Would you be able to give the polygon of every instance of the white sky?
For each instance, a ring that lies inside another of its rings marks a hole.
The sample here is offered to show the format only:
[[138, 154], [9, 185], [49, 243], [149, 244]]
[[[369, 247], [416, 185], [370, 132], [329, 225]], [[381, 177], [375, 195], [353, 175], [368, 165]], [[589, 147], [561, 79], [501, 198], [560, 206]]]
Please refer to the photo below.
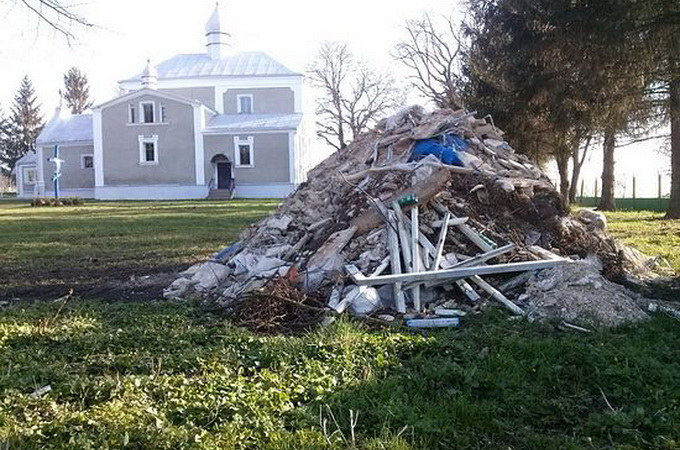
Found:
[[[157, 63], [179, 53], [198, 53], [205, 50], [204, 25], [215, 6], [214, 0], [177, 1], [159, 0], [92, 0], [79, 6], [77, 11], [97, 26], [93, 29], [73, 28], [78, 38], [70, 48], [63, 37], [53, 32], [17, 1], [0, 0], [0, 107], [7, 115], [14, 95], [25, 73], [32, 80], [44, 115], [48, 120], [59, 101], [58, 90], [63, 86], [62, 76], [71, 66], [77, 66], [87, 74], [94, 103], [106, 102], [117, 94], [117, 81], [132, 76], [143, 69], [147, 56]], [[351, 50], [374, 66], [387, 68], [399, 76], [400, 65], [391, 60], [389, 53], [403, 37], [403, 27], [406, 20], [418, 18], [426, 11], [449, 16], [455, 12], [461, 0], [344, 0], [340, 1], [300, 0], [248, 0], [239, 2], [222, 1], [220, 6], [223, 27], [233, 35], [233, 49], [264, 51], [293, 70], [303, 72], [313, 57], [321, 40], [334, 40], [348, 42]], [[617, 176], [630, 188], [632, 174], [637, 172], [638, 196], [656, 195], [657, 173], [667, 171], [667, 159], [658, 157], [654, 150], [659, 144], [653, 141], [646, 144], [622, 148], [617, 151]], [[592, 155], [585, 169], [586, 190], [601, 173], [601, 152]]]
[[[0, 82], [0, 104], [6, 113], [23, 75], [27, 74], [32, 80], [45, 114], [50, 114], [58, 102], [58, 91], [62, 86], [62, 75], [74, 64], [87, 74], [95, 102], [104, 102], [116, 94], [116, 81], [136, 74], [143, 69], [147, 56], [157, 63], [179, 53], [199, 53], [205, 50], [204, 26], [214, 8], [215, 0], [183, 1], [151, 0], [91, 0], [79, 7], [78, 11], [99, 28], [93, 29], [73, 29], [80, 39], [69, 48], [64, 39], [41, 24], [18, 1], [0, 0]], [[403, 25], [407, 19], [419, 17], [426, 11], [450, 15], [456, 0], [387, 1], [347, 0], [335, 2], [304, 0], [250, 0], [238, 2], [224, 0], [220, 5], [223, 27], [232, 34], [234, 50], [262, 50], [293, 70], [303, 72], [313, 57], [321, 40], [335, 40], [348, 42], [352, 51], [378, 65], [386, 66], [391, 63], [389, 53], [402, 36]]]

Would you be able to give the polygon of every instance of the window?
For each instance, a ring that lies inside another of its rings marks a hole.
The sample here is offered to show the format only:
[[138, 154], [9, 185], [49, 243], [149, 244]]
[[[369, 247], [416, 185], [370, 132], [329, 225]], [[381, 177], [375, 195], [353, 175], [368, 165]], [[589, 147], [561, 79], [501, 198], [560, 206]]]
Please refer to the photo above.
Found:
[[158, 165], [158, 135], [147, 136], [141, 135], [138, 136], [139, 144], [139, 160], [141, 165]]
[[160, 122], [163, 123], [167, 123], [167, 112], [166, 105], [164, 104], [160, 104]]
[[37, 183], [37, 170], [34, 168], [24, 168], [23, 171], [23, 183], [26, 185], [33, 185]]
[[253, 137], [251, 136], [247, 137], [246, 139], [242, 139], [237, 136], [234, 137], [235, 157], [235, 165], [238, 167], [254, 167]]
[[135, 123], [136, 121], [136, 111], [135, 106], [131, 104], [130, 106], [129, 104], [129, 123]]
[[246, 94], [244, 95], [237, 95], [237, 112], [240, 114], [253, 114], [253, 94]]
[[140, 107], [142, 118], [142, 123], [154, 123], [154, 102], [140, 102]]
[[93, 155], [81, 155], [81, 168], [86, 169], [90, 169], [94, 167]]
[[155, 162], [156, 158], [155, 143], [151, 142], [145, 142], [144, 145], [144, 156], [145, 162]]

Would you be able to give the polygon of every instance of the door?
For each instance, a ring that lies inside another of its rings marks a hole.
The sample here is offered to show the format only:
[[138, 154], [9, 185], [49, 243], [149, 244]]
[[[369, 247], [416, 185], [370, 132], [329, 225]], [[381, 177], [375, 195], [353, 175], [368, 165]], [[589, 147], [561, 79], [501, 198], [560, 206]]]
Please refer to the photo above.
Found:
[[217, 170], [217, 189], [231, 189], [231, 162], [216, 162]]

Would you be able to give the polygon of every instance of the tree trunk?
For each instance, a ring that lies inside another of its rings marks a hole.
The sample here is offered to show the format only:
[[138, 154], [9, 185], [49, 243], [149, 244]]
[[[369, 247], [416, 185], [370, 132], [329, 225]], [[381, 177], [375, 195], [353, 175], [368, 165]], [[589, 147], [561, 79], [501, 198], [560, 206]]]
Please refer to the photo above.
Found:
[[600, 202], [597, 209], [605, 211], [612, 211], [616, 209], [615, 198], [615, 185], [614, 164], [615, 166], [614, 156], [616, 141], [616, 134], [614, 130], [610, 128], [605, 130], [604, 139], [604, 153], [602, 178], [602, 193]]
[[680, 79], [676, 79], [670, 81], [670, 105], [671, 127], [671, 193], [669, 206], [665, 217], [668, 219], [676, 219], [680, 218]]
[[573, 148], [572, 159], [572, 170], [571, 183], [569, 191], [569, 200], [570, 204], [576, 203], [576, 199], [581, 169], [584, 163], [591, 141], [591, 137], [588, 137], [585, 142], [582, 154], [580, 151], [580, 142], [576, 143]]
[[557, 166], [560, 179], [560, 193], [563, 198], [566, 204], [568, 202], [569, 188], [569, 183], [568, 164], [569, 158], [566, 152], [560, 151], [556, 157]]

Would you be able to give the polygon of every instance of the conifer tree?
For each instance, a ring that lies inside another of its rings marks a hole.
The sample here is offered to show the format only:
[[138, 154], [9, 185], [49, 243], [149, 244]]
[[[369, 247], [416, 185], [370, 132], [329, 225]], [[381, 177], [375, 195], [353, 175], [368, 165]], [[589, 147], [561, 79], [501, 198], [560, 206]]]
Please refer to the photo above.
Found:
[[0, 104], [0, 175], [9, 173], [9, 167], [5, 162], [3, 157], [7, 153], [7, 149], [10, 144], [10, 140], [11, 136], [10, 131], [10, 124], [9, 120], [5, 117], [3, 109]]
[[61, 97], [64, 99], [72, 114], [80, 114], [93, 105], [89, 98], [89, 87], [86, 75], [80, 71], [77, 67], [71, 67], [63, 77], [64, 83], [64, 90], [60, 92]]
[[8, 126], [8, 137], [0, 149], [0, 164], [2, 164], [4, 170], [11, 171], [14, 167], [17, 160], [27, 152], [35, 150], [35, 141], [43, 127], [43, 120], [32, 83], [28, 76], [24, 76], [19, 89], [15, 95]]

